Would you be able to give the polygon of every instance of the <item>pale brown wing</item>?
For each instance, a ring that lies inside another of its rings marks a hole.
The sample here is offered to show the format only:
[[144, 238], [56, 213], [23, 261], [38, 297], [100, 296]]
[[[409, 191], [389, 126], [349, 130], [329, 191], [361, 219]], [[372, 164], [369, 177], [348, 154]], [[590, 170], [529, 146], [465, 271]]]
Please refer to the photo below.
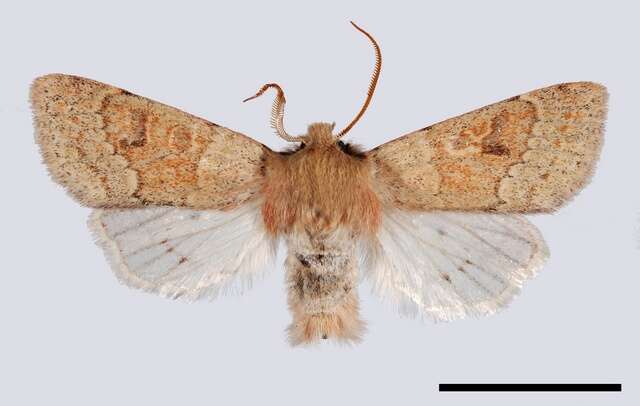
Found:
[[449, 210], [515, 212], [547, 212], [558, 208], [580, 190], [592, 174], [601, 149], [603, 129], [606, 113], [607, 91], [602, 85], [588, 82], [576, 82], [557, 85], [533, 91], [427, 127], [377, 147], [367, 154], [374, 163], [376, 170], [376, 186], [380, 195], [389, 203], [401, 208], [413, 210]]
[[248, 200], [259, 193], [263, 177], [263, 155], [269, 152], [268, 148], [246, 136], [176, 109], [136, 95], [115, 87], [80, 77], [55, 74], [37, 78], [31, 87], [31, 98], [36, 130], [36, 138], [51, 176], [83, 204], [92, 207], [139, 207], [149, 205], [168, 205], [204, 209], [230, 209]]

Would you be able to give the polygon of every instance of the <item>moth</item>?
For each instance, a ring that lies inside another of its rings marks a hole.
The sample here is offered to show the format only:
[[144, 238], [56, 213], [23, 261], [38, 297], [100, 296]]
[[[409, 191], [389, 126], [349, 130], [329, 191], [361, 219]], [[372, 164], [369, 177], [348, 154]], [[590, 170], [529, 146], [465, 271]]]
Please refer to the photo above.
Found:
[[245, 289], [274, 261], [280, 241], [287, 245], [285, 267], [288, 305], [293, 318], [287, 332], [292, 345], [313, 343], [326, 338], [352, 343], [361, 339], [366, 326], [359, 314], [358, 284], [363, 278], [371, 283], [373, 292], [403, 313], [439, 321], [491, 314], [506, 306], [520, 290], [524, 282], [538, 273], [549, 253], [539, 231], [522, 214], [554, 212], [576, 194], [590, 178], [601, 149], [607, 97], [606, 87], [590, 82], [558, 84], [517, 96], [418, 130], [366, 151], [342, 140], [363, 115], [372, 98], [380, 73], [382, 60], [379, 45], [369, 33], [352, 23], [372, 44], [377, 58], [365, 102], [350, 123], [337, 132], [334, 123], [311, 123], [304, 135], [290, 135], [283, 126], [285, 95], [278, 83], [265, 84], [250, 100], [273, 88], [277, 92], [270, 121], [278, 136], [294, 144], [292, 149], [278, 152], [240, 133], [110, 85], [75, 76], [52, 74], [35, 79], [30, 92], [37, 142], [52, 178], [82, 204], [95, 209], [88, 222], [118, 279], [128, 286], [167, 297], [191, 300], [215, 298], [221, 291]]

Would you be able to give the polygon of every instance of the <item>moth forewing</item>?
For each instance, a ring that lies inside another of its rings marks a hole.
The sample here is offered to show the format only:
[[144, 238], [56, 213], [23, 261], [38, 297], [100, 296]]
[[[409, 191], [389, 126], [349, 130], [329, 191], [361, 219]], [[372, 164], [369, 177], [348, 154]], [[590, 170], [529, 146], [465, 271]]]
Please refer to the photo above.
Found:
[[262, 185], [262, 160], [269, 148], [243, 135], [163, 104], [135, 95], [125, 90], [88, 79], [68, 75], [54, 74], [37, 78], [31, 86], [31, 99], [36, 130], [36, 138], [50, 173], [55, 181], [64, 186], [73, 197], [86, 206], [100, 208], [130, 208], [151, 205], [167, 205], [200, 209], [230, 209], [250, 200], [258, 194]]
[[377, 168], [376, 189], [381, 195], [388, 196], [393, 206], [411, 210], [446, 210], [532, 213], [556, 210], [574, 196], [589, 180], [599, 156], [607, 108], [607, 92], [603, 86], [588, 81], [556, 85], [530, 92], [427, 127], [382, 145], [368, 153]]

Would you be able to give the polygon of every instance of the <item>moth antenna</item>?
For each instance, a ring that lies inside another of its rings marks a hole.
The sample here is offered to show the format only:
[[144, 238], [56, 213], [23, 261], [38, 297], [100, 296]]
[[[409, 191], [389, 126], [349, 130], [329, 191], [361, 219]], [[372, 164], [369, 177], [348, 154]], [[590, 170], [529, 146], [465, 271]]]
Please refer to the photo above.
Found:
[[355, 28], [366, 36], [371, 42], [375, 50], [376, 58], [374, 69], [367, 93], [366, 99], [362, 107], [353, 120], [342, 130], [337, 134], [337, 138], [341, 138], [343, 136], [355, 125], [365, 112], [371, 100], [379, 78], [382, 61], [381, 51], [375, 39], [367, 32], [361, 28], [352, 21], [350, 22]]
[[284, 109], [286, 101], [282, 88], [277, 83], [268, 83], [261, 87], [256, 94], [242, 101], [245, 102], [254, 99], [262, 95], [267, 90], [274, 87], [277, 91], [277, 93], [272, 109], [270, 125], [275, 129], [278, 136], [287, 141], [294, 142], [301, 142], [303, 141], [302, 137], [295, 137], [290, 135], [285, 131], [283, 122], [284, 114]]

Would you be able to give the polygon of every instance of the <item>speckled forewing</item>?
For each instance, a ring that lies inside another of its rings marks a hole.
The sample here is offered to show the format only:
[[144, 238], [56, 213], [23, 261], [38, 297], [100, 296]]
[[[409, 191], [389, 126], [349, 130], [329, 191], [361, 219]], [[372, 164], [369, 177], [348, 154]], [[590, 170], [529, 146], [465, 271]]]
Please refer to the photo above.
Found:
[[388, 203], [404, 209], [521, 212], [550, 211], [556, 209], [578, 192], [588, 180], [594, 169], [601, 148], [603, 127], [606, 116], [607, 93], [603, 86], [588, 82], [578, 82], [557, 85], [533, 91], [436, 124], [409, 134], [378, 147], [367, 154], [375, 163], [377, 190]]
[[259, 192], [262, 180], [263, 155], [267, 150], [265, 146], [243, 135], [162, 104], [130, 93], [124, 90], [84, 78], [57, 74], [37, 78], [32, 85], [31, 98], [35, 119], [36, 137], [45, 161], [54, 179], [65, 187], [79, 202], [92, 207], [137, 207], [145, 205], [169, 205], [205, 209], [225, 209], [234, 207], [250, 199]]

